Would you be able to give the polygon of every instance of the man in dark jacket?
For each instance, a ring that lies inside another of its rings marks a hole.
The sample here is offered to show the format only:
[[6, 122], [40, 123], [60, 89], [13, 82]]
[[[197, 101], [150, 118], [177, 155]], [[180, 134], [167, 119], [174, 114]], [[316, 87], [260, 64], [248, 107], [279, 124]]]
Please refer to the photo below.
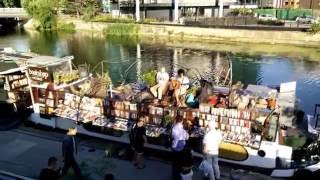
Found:
[[58, 169], [57, 166], [57, 158], [53, 157], [50, 157], [48, 160], [48, 167], [41, 170], [41, 171], [40, 175], [38, 179], [41, 180], [58, 180], [59, 178], [59, 172], [61, 169], [62, 168]]
[[62, 174], [64, 177], [67, 173], [70, 167], [72, 167], [77, 178], [78, 179], [82, 179], [82, 177], [80, 169], [74, 157], [74, 155], [77, 151], [76, 147], [76, 143], [74, 138], [75, 134], [76, 136], [77, 130], [76, 128], [70, 128], [67, 134], [63, 139], [62, 146], [62, 151], [64, 159], [64, 166], [62, 170]]

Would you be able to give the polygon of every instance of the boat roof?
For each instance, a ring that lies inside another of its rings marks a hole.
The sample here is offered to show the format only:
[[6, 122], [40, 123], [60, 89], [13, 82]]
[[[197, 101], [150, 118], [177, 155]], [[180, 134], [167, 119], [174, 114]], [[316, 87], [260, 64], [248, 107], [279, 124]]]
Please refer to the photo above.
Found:
[[52, 66], [60, 64], [64, 62], [66, 62], [71, 60], [75, 57], [71, 56], [68, 56], [60, 58], [59, 57], [49, 56], [36, 56], [38, 57], [34, 57], [27, 60], [27, 64], [31, 66]]
[[24, 69], [23, 67], [19, 67], [19, 65], [13, 61], [0, 61], [0, 75], [12, 74], [13, 73], [20, 72]]

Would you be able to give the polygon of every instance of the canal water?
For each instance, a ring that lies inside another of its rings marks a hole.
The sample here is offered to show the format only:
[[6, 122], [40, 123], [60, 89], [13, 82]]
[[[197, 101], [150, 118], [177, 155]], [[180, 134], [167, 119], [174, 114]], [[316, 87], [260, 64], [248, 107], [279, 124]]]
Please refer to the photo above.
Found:
[[293, 81], [297, 81], [297, 89], [298, 107], [308, 113], [312, 113], [314, 104], [320, 103], [320, 53], [319, 49], [312, 48], [279, 46], [277, 45], [248, 45], [244, 43], [235, 45], [216, 43], [196, 46], [195, 48], [194, 43], [186, 42], [172, 43], [169, 45], [155, 42], [147, 43], [143, 41], [138, 42], [132, 39], [118, 40], [120, 39], [108, 39], [102, 36], [91, 33], [64, 34], [52, 32], [42, 33], [35, 32], [30, 34], [20, 30], [19, 31], [8, 33], [0, 33], [0, 47], [10, 46], [19, 51], [30, 51], [42, 54], [58, 56], [73, 55], [75, 59], [74, 63], [77, 65], [86, 63], [92, 69], [98, 71], [103, 66], [99, 66], [100, 62], [104, 60], [103, 68], [109, 72], [114, 83], [131, 82], [138, 80], [140, 74], [150, 69], [158, 68], [165, 66], [168, 70], [173, 72], [180, 67], [187, 69], [189, 73], [194, 75], [199, 73], [204, 76], [213, 69], [221, 64], [228, 62], [227, 58], [232, 59], [233, 69], [233, 81], [241, 81], [247, 84], [255, 84], [278, 85], [283, 82]]

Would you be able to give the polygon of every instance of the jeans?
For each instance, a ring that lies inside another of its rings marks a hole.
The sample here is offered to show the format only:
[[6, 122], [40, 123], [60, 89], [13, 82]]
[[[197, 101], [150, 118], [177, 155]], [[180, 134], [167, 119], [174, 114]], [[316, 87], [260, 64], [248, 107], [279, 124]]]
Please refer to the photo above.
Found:
[[212, 164], [212, 168], [209, 173], [210, 179], [211, 180], [221, 179], [220, 178], [220, 171], [218, 161], [218, 155], [207, 155], [206, 157], [210, 164]]
[[62, 171], [62, 176], [65, 176], [70, 168], [71, 167], [72, 167], [76, 176], [78, 180], [82, 179], [81, 171], [74, 157], [72, 156], [70, 157], [65, 157], [64, 161], [64, 165]]

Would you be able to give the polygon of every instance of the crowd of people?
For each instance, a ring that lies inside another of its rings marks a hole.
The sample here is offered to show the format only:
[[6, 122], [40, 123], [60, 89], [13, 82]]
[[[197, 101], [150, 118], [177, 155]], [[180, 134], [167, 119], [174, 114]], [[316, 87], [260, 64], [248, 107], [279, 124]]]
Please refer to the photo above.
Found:
[[[183, 123], [183, 119], [181, 116], [177, 116], [171, 131], [171, 140], [172, 162], [172, 178], [175, 180], [192, 180], [193, 172], [192, 170], [193, 166], [193, 159], [191, 150], [188, 145], [189, 134]], [[62, 144], [62, 155], [64, 164], [62, 168], [58, 166], [58, 160], [55, 156], [48, 159], [48, 166], [42, 170], [39, 176], [39, 180], [56, 180], [65, 176], [70, 168], [72, 168], [77, 179], [81, 180], [83, 177], [81, 171], [75, 158], [77, 151], [77, 147], [75, 139], [77, 132], [77, 128], [70, 128], [69, 130], [63, 139]], [[213, 121], [208, 124], [206, 133], [203, 139], [203, 161], [199, 167], [210, 180], [215, 180], [220, 179], [220, 172], [218, 162], [219, 145], [222, 140], [222, 135], [216, 128], [216, 123]], [[134, 124], [129, 136], [130, 138], [130, 146], [134, 153], [133, 159], [132, 161], [134, 166], [138, 169], [143, 169], [146, 167], [143, 156], [145, 150], [144, 145], [147, 141], [145, 123], [145, 116], [142, 115]], [[105, 180], [111, 180], [115, 179], [114, 174], [106, 174]]]

